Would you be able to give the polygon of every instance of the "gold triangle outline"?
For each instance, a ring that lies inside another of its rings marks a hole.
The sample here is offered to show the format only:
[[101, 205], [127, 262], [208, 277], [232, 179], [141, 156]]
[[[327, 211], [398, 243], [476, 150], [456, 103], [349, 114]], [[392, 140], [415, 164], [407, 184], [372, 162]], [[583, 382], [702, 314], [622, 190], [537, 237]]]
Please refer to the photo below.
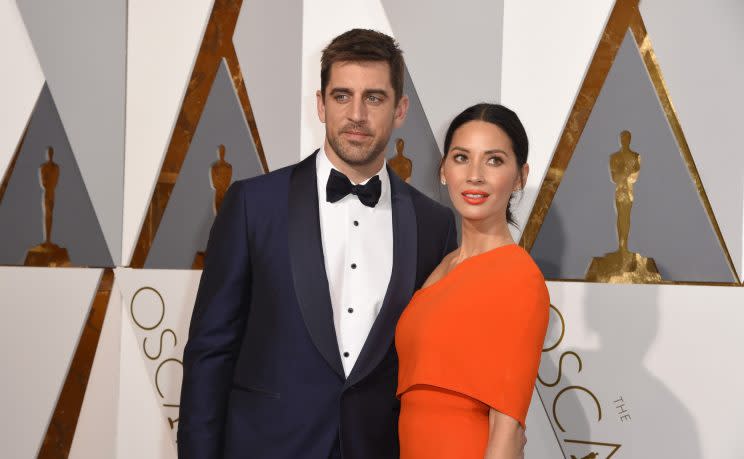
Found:
[[129, 266], [133, 268], [143, 268], [156, 235], [173, 189], [188, 151], [221, 63], [224, 60], [249, 128], [263, 172], [267, 173], [269, 169], [241, 69], [233, 42], [233, 36], [241, 9], [244, 0], [215, 0], [207, 24], [177, 119], [171, 135], [169, 144], [137, 240]]
[[[654, 87], [655, 92], [665, 114], [691, 178], [713, 229], [735, 282], [662, 281], [654, 284], [670, 285], [742, 286], [742, 284], [726, 244], [704, 187], [671, 99], [638, 6], [639, 0], [616, 0], [574, 103], [520, 240], [518, 244], [530, 252], [534, 244], [583, 131], [625, 36], [629, 30], [632, 34]], [[550, 278], [551, 281], [590, 282], [583, 279]]]
[[[19, 141], [13, 154], [3, 177], [0, 183], [0, 203], [2, 203], [3, 198], [11, 177], [13, 173], [19, 156], [26, 139], [29, 126], [34, 113], [33, 110], [29, 115]], [[35, 108], [41, 95], [41, 89], [34, 107]]]
[[49, 459], [63, 457], [68, 457], [73, 441], [90, 379], [92, 368], [99, 345], [100, 337], [108, 308], [114, 280], [113, 268], [104, 268], [99, 279], [97, 288], [86, 317], [81, 333], [70, 361], [70, 364], [49, 422], [38, 454], [36, 459]]

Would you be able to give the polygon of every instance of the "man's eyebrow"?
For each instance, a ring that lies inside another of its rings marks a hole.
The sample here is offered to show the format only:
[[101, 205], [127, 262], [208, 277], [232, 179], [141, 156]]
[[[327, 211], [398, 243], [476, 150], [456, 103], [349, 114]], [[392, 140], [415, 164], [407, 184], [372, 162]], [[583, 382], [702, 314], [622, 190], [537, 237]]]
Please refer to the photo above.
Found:
[[349, 88], [339, 87], [335, 87], [337, 88], [333, 88], [330, 92], [331, 94], [340, 93], [352, 93], [352, 92]]
[[367, 95], [372, 94], [379, 94], [387, 97], [388, 93], [385, 89], [371, 88], [373, 89], [368, 89], [363, 92]]

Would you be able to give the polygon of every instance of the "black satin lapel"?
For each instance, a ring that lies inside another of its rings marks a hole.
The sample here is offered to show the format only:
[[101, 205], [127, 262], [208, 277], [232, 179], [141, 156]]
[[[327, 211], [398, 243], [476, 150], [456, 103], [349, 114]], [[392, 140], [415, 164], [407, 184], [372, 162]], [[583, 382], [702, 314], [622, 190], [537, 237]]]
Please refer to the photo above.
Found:
[[319, 215], [315, 160], [317, 152], [295, 166], [291, 177], [288, 208], [289, 214], [289, 249], [294, 287], [303, 318], [312, 340], [320, 353], [328, 363], [341, 377], [345, 378], [334, 327], [332, 307], [325, 270]]
[[396, 325], [401, 313], [412, 297], [415, 286], [417, 259], [417, 231], [415, 209], [407, 186], [388, 168], [391, 185], [391, 195], [393, 230], [393, 265], [390, 282], [380, 311], [365, 342], [359, 357], [347, 381], [347, 386], [356, 383], [368, 375], [382, 360], [392, 344]]

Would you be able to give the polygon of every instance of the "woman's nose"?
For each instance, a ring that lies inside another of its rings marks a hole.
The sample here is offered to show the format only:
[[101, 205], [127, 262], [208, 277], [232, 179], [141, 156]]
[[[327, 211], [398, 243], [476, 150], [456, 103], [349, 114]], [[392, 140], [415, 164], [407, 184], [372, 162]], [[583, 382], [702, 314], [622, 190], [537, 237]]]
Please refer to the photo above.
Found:
[[471, 163], [471, 164], [468, 170], [468, 183], [481, 183], [484, 181], [483, 176], [482, 169], [480, 165], [476, 163]]

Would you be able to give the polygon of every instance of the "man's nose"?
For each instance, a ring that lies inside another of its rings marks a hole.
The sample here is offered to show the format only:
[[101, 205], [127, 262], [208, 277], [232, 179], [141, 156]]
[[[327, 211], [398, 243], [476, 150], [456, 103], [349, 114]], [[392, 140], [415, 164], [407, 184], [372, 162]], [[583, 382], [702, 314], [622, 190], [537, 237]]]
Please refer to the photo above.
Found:
[[355, 97], [352, 101], [351, 108], [349, 115], [349, 119], [357, 123], [364, 123], [367, 119], [367, 108], [365, 104], [364, 105], [364, 101], [360, 96], [359, 98]]

